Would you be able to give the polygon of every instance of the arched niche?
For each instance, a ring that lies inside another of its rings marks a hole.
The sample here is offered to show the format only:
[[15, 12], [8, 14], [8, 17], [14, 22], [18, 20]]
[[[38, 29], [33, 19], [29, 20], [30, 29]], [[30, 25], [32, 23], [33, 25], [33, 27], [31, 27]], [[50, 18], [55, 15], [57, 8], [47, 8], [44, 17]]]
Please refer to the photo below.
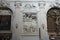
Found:
[[[54, 36], [58, 37], [55, 35], [60, 35], [60, 8], [58, 7], [53, 7], [49, 9], [47, 13], [47, 25], [48, 33], [51, 39], [51, 35], [53, 37]], [[54, 39], [56, 39], [55, 37]], [[60, 40], [60, 39], [59, 38], [59, 40]]]
[[[0, 11], [1, 9], [0, 13], [3, 9], [3, 12], [5, 10], [11, 12], [8, 14], [12, 15], [13, 13], [13, 12], [10, 8], [6, 7], [0, 7]], [[1, 16], [1, 12], [0, 14]]]
[[11, 18], [13, 14], [13, 12], [10, 8], [6, 7], [0, 7], [0, 30], [11, 30]]

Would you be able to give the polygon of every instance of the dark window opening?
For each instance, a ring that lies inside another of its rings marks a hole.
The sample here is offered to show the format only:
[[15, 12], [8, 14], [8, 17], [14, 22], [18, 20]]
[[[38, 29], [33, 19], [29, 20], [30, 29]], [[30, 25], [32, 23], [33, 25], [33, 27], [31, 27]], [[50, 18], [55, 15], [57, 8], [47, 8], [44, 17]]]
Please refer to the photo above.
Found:
[[11, 15], [0, 15], [0, 30], [10, 30], [11, 28]]

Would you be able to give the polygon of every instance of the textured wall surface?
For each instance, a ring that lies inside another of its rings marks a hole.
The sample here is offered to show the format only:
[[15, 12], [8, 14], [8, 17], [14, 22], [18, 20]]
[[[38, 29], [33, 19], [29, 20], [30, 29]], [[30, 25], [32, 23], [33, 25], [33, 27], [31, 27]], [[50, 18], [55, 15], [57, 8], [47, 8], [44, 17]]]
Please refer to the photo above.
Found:
[[[37, 15], [38, 26], [36, 27], [40, 28], [41, 35], [40, 33], [40, 35], [42, 40], [49, 40], [47, 29], [47, 13], [49, 9], [55, 6], [60, 7], [59, 2], [54, 0], [48, 0], [50, 1], [46, 0], [5, 0], [4, 4], [6, 4], [6, 6], [10, 8], [10, 10], [11, 8], [13, 12], [12, 19], [12, 31], [13, 33], [12, 40], [39, 40], [39, 34], [33, 35], [23, 35], [21, 34], [23, 26], [23, 21], [22, 23], [23, 18], [22, 20], [23, 13], [36, 13]], [[31, 5], [29, 6], [25, 5], [27, 4]], [[56, 5], [56, 3], [57, 3], [57, 4]], [[31, 6], [31, 7], [30, 8], [30, 6]], [[39, 33], [39, 32], [38, 31], [38, 33]]]

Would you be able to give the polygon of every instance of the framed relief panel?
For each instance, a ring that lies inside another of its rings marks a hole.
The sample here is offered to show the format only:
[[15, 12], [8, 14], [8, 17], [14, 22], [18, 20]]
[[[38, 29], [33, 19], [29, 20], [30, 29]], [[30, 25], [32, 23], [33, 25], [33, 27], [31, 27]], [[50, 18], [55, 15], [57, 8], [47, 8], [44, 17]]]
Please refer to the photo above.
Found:
[[23, 13], [23, 34], [26, 35], [36, 35], [38, 32], [38, 26], [37, 23], [38, 25], [37, 18], [37, 14], [35, 13]]

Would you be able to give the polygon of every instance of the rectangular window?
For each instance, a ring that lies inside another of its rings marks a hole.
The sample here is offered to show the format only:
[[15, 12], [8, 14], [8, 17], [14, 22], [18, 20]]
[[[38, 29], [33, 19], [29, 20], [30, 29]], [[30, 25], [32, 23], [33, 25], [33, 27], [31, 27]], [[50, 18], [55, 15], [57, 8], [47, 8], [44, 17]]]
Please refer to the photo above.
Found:
[[0, 15], [0, 30], [10, 30], [11, 24], [11, 15]]

